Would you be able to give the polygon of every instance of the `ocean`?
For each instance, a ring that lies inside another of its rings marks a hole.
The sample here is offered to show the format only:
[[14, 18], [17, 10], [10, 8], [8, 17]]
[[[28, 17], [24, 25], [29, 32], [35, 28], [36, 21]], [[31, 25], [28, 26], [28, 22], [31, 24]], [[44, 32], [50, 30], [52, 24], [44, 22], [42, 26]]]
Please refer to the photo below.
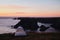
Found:
[[11, 25], [13, 25], [17, 24], [20, 20], [14, 20], [10, 18], [11, 19], [6, 18], [8, 19], [3, 18], [1, 19], [0, 20], [0, 34], [5, 33], [13, 33], [17, 30], [13, 28], [11, 28]]

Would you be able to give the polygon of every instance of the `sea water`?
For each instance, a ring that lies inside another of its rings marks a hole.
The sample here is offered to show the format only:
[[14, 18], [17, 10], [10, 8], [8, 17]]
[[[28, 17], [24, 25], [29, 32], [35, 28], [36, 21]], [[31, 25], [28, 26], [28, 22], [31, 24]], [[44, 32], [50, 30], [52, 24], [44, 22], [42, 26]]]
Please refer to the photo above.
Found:
[[13, 28], [12, 30], [11, 25], [15, 25], [21, 20], [17, 20], [9, 19], [0, 19], [0, 34], [5, 33], [13, 33], [17, 30]]

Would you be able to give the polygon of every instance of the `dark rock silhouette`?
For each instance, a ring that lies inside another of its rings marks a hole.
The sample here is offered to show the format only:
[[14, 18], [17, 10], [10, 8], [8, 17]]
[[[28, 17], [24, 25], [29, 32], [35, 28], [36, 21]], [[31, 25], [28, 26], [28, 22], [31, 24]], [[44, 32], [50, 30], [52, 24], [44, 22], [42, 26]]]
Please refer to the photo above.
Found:
[[60, 31], [60, 23], [53, 23], [55, 24], [51, 25], [53, 28], [59, 31]]
[[60, 30], [60, 17], [56, 17], [46, 18], [41, 18], [37, 17], [39, 18], [27, 17], [22, 17], [20, 18], [15, 18], [13, 19], [22, 20], [19, 22], [15, 25], [14, 24], [14, 28], [18, 28], [17, 27], [21, 26], [25, 29], [36, 30], [37, 30], [38, 27], [37, 22], [45, 23], [49, 23], [54, 25], [50, 25], [57, 30]]
[[41, 24], [40, 31], [45, 31], [50, 27], [44, 27], [46, 26], [42, 25]]
[[27, 18], [29, 19], [24, 18], [26, 19], [21, 19], [21, 21], [17, 23], [14, 27], [15, 28], [20, 27], [18, 26], [22, 26], [25, 30], [28, 29], [32, 30], [34, 30], [32, 31], [37, 30], [38, 26], [37, 24], [37, 20], [35, 19]]

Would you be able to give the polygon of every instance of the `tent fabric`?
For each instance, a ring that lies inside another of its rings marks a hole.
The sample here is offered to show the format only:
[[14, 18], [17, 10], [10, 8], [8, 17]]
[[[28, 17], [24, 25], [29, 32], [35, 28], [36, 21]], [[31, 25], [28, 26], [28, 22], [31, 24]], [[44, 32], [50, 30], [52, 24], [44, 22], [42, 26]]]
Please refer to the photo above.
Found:
[[15, 36], [26, 36], [27, 35], [23, 28], [24, 27], [19, 26], [16, 31], [15, 34]]

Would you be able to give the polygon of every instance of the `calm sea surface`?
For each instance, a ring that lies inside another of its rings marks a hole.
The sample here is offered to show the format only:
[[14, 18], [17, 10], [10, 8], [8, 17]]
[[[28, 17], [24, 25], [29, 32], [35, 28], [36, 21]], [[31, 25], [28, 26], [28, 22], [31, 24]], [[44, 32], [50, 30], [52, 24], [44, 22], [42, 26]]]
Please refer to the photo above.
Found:
[[12, 29], [11, 26], [12, 25], [14, 25], [18, 23], [19, 21], [19, 20], [7, 19], [0, 19], [0, 34], [5, 33], [12, 33], [16, 31], [16, 29]]

